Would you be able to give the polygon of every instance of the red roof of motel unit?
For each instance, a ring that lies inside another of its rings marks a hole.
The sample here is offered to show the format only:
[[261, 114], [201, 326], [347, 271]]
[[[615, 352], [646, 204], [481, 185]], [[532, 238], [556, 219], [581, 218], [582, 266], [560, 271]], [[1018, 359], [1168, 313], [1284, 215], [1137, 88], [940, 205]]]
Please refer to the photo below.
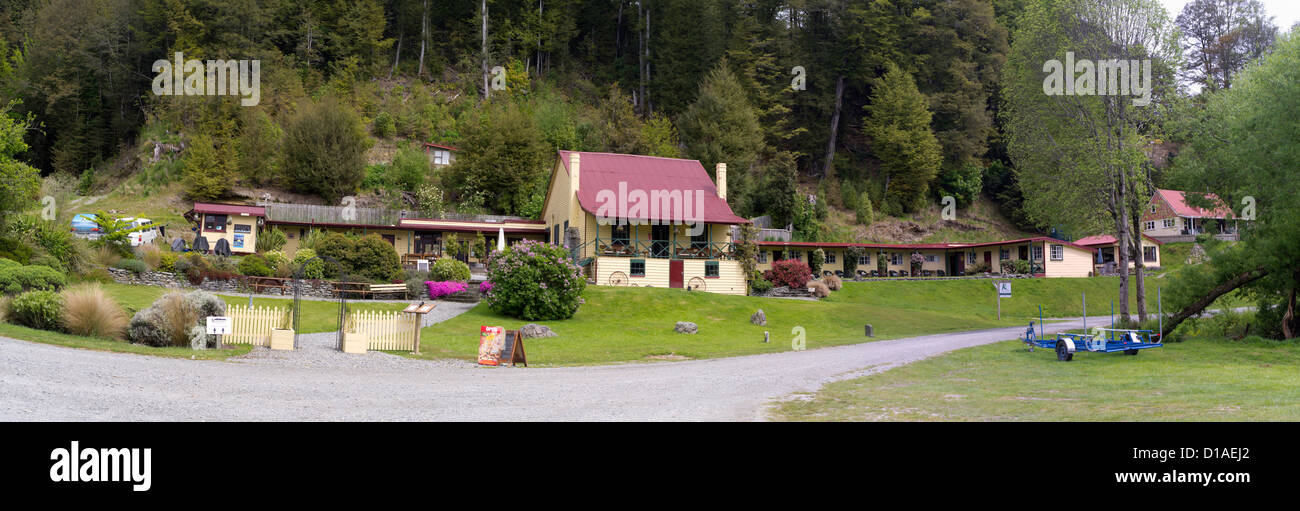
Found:
[[[1075, 241], [1076, 244], [1084, 246], [1106, 246], [1116, 244], [1117, 238], [1111, 235], [1093, 235]], [[1143, 238], [1158, 245], [1164, 245], [1161, 241], [1144, 234], [1143, 233]]]
[[1232, 216], [1232, 211], [1217, 195], [1210, 193], [1204, 194], [1205, 198], [1220, 205], [1212, 210], [1191, 206], [1186, 203], [1186, 192], [1182, 191], [1158, 189], [1158, 193], [1172, 208], [1177, 216], [1192, 218], [1228, 218]]
[[251, 206], [195, 202], [193, 209], [194, 213], [211, 214], [238, 215], [243, 216], [255, 216], [260, 217], [265, 216], [265, 208], [260, 206]]
[[[596, 215], [603, 203], [597, 197], [601, 191], [613, 192], [615, 206], [628, 199], [619, 196], [621, 189], [631, 192], [639, 190], [649, 194], [653, 191], [678, 191], [702, 194], [703, 212], [694, 212], [695, 196], [691, 197], [692, 216], [707, 223], [728, 224], [742, 224], [751, 222], [734, 214], [726, 201], [717, 195], [717, 188], [699, 161], [639, 155], [587, 152], [579, 152], [580, 160], [578, 199], [583, 210]], [[638, 219], [662, 221], [685, 220], [683, 212], [657, 210], [656, 218], [652, 218], [648, 207], [646, 214]], [[558, 151], [565, 172], [570, 172], [570, 155], [574, 151]]]
[[449, 150], [450, 151], [460, 151], [460, 149], [455, 147], [429, 142], [425, 142], [424, 145], [426, 147], [432, 147]]

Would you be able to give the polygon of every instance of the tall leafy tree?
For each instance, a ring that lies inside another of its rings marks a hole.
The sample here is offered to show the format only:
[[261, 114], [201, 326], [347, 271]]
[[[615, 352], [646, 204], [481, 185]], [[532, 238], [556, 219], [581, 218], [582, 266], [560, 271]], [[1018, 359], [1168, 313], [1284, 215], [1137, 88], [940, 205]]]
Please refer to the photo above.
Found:
[[1187, 61], [1185, 69], [1186, 77], [1211, 91], [1230, 88], [1235, 74], [1270, 50], [1277, 36], [1277, 28], [1259, 0], [1194, 0], [1185, 6], [1175, 21], [1183, 34], [1183, 46]]
[[881, 162], [881, 169], [885, 182], [885, 200], [890, 208], [885, 212], [915, 211], [919, 208], [928, 190], [929, 183], [936, 177], [942, 162], [941, 146], [931, 130], [931, 116], [925, 96], [920, 93], [911, 75], [891, 63], [872, 95], [871, 102], [866, 108], [868, 116], [863, 131], [870, 137], [874, 153]]
[[0, 226], [4, 225], [10, 213], [24, 210], [36, 199], [40, 186], [40, 177], [37, 170], [16, 158], [29, 148], [24, 141], [24, 136], [29, 124], [29, 120], [13, 118], [11, 110], [12, 103], [0, 107]]
[[728, 199], [734, 203], [750, 191], [744, 188], [751, 169], [764, 149], [763, 132], [756, 112], [747, 99], [745, 90], [725, 62], [719, 62], [700, 85], [698, 97], [680, 117], [678, 123], [684, 143], [687, 157], [700, 160], [711, 173], [718, 163], [728, 163]]
[[351, 108], [331, 97], [306, 104], [286, 125], [282, 146], [283, 156], [281, 160], [286, 180], [295, 191], [317, 194], [334, 203], [344, 196], [355, 192], [364, 175], [365, 152], [371, 145], [359, 118]]
[[[1130, 281], [1127, 271], [1135, 235], [1132, 223], [1133, 208], [1146, 186], [1144, 129], [1149, 127], [1157, 109], [1136, 106], [1131, 95], [1049, 94], [1051, 76], [1044, 72], [1045, 63], [1067, 61], [1067, 52], [1073, 52], [1076, 59], [1097, 62], [1112, 59], [1150, 61], [1153, 106], [1158, 104], [1172, 85], [1172, 72], [1179, 64], [1176, 33], [1162, 7], [1154, 0], [1033, 0], [1022, 15], [1004, 76], [1008, 151], [1016, 167], [1027, 214], [1036, 222], [1076, 233], [1113, 232], [1119, 241], [1118, 260], [1120, 271], [1120, 315], [1128, 322]], [[1135, 259], [1138, 314], [1145, 320], [1144, 278], [1141, 257]], [[1072, 85], [1100, 85], [1075, 70], [1063, 70], [1057, 80], [1068, 80]]]

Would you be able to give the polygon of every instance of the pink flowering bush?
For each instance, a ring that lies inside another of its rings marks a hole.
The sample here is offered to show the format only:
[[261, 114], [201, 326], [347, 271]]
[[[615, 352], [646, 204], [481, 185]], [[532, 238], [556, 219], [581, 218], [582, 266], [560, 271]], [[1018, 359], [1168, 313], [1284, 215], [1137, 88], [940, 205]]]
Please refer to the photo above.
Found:
[[493, 287], [493, 283], [490, 281], [485, 281], [480, 283], [479, 287], [479, 291], [481, 295], [486, 295], [490, 292]]
[[434, 299], [464, 291], [468, 288], [464, 282], [454, 281], [426, 281], [430, 297]]
[[486, 263], [490, 284], [490, 290], [485, 299], [491, 309], [499, 314], [530, 321], [565, 319], [572, 317], [581, 303], [581, 294], [586, 284], [579, 267], [571, 262], [569, 251], [561, 247], [525, 239], [502, 251], [492, 253]]

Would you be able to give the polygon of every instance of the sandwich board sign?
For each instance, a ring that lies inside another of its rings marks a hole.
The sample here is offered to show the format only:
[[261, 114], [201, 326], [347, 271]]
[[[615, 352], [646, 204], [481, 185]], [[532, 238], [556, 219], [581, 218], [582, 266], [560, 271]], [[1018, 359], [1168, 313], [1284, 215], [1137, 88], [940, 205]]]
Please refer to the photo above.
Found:
[[210, 335], [224, 335], [230, 333], [231, 322], [229, 317], [219, 316], [211, 316], [206, 318], [206, 333]]

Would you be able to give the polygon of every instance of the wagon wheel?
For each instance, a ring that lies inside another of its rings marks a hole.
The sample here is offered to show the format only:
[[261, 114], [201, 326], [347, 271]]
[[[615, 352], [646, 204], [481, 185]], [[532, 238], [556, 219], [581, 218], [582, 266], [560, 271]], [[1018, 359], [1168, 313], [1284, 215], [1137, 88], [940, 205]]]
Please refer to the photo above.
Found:
[[706, 284], [703, 278], [697, 277], [692, 277], [688, 283], [687, 288], [691, 290], [695, 290], [706, 291]]
[[1055, 349], [1057, 357], [1059, 361], [1067, 362], [1072, 360], [1074, 354], [1069, 352], [1066, 346], [1065, 341], [1059, 340], [1056, 345]]
[[628, 281], [627, 275], [621, 271], [614, 271], [610, 276], [608, 280], [608, 284], [612, 286], [623, 286], [627, 285]]

